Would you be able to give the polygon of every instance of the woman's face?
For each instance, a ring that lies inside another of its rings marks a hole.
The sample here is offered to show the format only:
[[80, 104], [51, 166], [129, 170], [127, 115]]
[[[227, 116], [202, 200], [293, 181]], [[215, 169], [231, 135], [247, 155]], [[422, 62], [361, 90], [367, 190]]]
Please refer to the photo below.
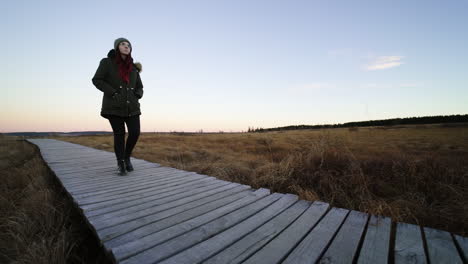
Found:
[[119, 50], [121, 54], [126, 55], [128, 55], [129, 54], [131, 50], [130, 45], [128, 42], [124, 41], [122, 42], [120, 42], [119, 46]]

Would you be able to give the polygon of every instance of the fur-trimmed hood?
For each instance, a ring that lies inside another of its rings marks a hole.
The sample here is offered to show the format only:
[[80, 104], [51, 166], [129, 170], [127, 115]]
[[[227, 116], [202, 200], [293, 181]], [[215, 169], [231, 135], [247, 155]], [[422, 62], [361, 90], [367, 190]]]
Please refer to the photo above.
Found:
[[[142, 72], [142, 64], [139, 62], [134, 62], [133, 64], [137, 71], [140, 73]], [[114, 59], [116, 55], [116, 53], [115, 49], [112, 49], [108, 52], [107, 57], [113, 59]]]

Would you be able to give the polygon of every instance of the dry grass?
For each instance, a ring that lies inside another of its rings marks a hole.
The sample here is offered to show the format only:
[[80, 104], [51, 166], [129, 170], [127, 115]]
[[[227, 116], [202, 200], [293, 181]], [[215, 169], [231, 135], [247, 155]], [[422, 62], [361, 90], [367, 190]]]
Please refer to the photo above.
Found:
[[99, 249], [95, 238], [69, 200], [62, 191], [44, 163], [37, 149], [30, 144], [17, 138], [0, 136], [0, 167], [2, 183], [0, 187], [0, 263], [32, 263], [37, 264], [44, 263], [106, 263], [103, 253]]
[[[142, 133], [132, 156], [165, 165], [218, 177], [218, 178], [250, 185], [255, 188], [263, 187], [270, 188], [273, 192], [292, 193], [298, 194], [301, 199], [326, 201], [334, 206], [347, 208], [391, 217], [395, 221], [408, 222], [450, 231], [464, 236], [468, 236], [468, 126], [430, 125], [417, 126], [376, 127], [353, 129], [333, 129], [241, 134], [203, 134], [183, 135]], [[57, 139], [68, 141], [104, 150], [113, 151], [113, 136], [80, 136], [78, 137], [57, 137]]]

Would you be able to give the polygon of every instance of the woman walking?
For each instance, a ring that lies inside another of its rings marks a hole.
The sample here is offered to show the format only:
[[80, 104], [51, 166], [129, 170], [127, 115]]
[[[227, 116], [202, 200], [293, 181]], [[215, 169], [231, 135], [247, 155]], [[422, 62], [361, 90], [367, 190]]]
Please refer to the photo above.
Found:
[[[140, 75], [143, 66], [139, 63], [133, 63], [133, 59], [131, 55], [132, 49], [130, 41], [125, 38], [119, 38], [114, 41], [114, 48], [109, 51], [106, 58], [101, 59], [99, 66], [92, 80], [97, 89], [103, 92], [101, 116], [109, 120], [111, 126], [113, 131], [114, 141], [114, 149], [117, 161], [119, 175], [126, 175], [126, 171], [133, 171], [134, 169], [130, 161], [130, 157], [140, 135], [140, 117], [141, 113], [139, 100], [143, 95], [143, 86]], [[125, 143], [125, 124], [127, 125], [128, 133], [126, 144]]]

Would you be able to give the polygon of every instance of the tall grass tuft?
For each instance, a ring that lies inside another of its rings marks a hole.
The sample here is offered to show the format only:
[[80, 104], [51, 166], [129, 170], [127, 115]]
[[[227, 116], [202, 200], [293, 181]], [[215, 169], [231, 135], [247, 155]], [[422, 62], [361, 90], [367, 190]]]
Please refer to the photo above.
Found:
[[49, 171], [36, 148], [26, 141], [8, 137], [0, 137], [0, 167], [2, 184], [0, 184], [0, 263], [32, 263], [36, 264], [45, 263], [107, 263], [106, 258], [98, 246], [97, 242], [76, 209], [56, 182], [53, 175]]

